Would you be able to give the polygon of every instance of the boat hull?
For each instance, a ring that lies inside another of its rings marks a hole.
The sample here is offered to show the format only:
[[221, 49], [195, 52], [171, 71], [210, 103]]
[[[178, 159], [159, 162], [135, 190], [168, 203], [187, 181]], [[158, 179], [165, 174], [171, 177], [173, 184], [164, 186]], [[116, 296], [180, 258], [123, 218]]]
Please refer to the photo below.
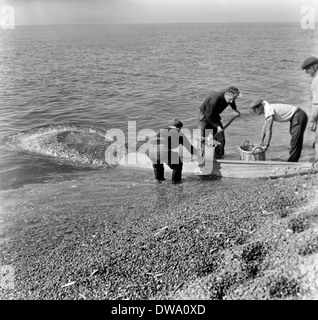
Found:
[[235, 178], [248, 178], [246, 179], [255, 178], [269, 178], [273, 179], [277, 178], [308, 174], [318, 172], [313, 167], [312, 163], [308, 162], [290, 162], [268, 161], [245, 161], [219, 160], [215, 160], [213, 167], [213, 174], [220, 177]]
[[[213, 160], [213, 168], [211, 173], [206, 175], [212, 175], [225, 178], [265, 179], [269, 178], [273, 179], [277, 178], [308, 174], [317, 173], [318, 168], [310, 162], [290, 162], [268, 161], [252, 161], [230, 160], [221, 160]], [[147, 169], [152, 169], [152, 164], [149, 158], [145, 154], [136, 152], [138, 153], [130, 153], [120, 160], [119, 165], [126, 167], [133, 167]], [[184, 159], [183, 172], [186, 174], [191, 174], [198, 175], [202, 169], [198, 167], [198, 163], [193, 161], [192, 162], [188, 159]], [[166, 169], [170, 170], [167, 165], [165, 165]]]

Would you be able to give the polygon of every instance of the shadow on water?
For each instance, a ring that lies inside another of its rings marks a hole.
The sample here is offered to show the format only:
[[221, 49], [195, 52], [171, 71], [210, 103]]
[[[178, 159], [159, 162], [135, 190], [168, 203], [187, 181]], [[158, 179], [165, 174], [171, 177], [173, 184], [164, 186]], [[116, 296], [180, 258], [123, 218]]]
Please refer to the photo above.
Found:
[[55, 163], [46, 158], [36, 157], [31, 158], [20, 152], [21, 153], [17, 153], [19, 158], [14, 160], [18, 165], [7, 170], [2, 170], [0, 173], [0, 190], [14, 189], [20, 188], [28, 184], [37, 183], [60, 182], [75, 179], [77, 176], [90, 171], [98, 171], [101, 169], [83, 168], [76, 168], [72, 166]]

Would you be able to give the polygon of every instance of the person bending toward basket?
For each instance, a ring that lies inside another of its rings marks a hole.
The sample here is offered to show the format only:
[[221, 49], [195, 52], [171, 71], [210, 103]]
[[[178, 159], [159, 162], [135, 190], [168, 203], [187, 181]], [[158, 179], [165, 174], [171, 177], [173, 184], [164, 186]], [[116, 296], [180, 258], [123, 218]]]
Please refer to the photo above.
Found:
[[311, 131], [315, 132], [315, 160], [317, 160], [318, 158], [318, 132], [317, 128], [318, 116], [318, 58], [313, 56], [306, 59], [305, 60], [301, 66], [302, 69], [313, 78], [311, 85], [312, 97], [312, 103], [310, 115], [309, 120], [309, 127]]
[[308, 119], [307, 113], [298, 107], [292, 105], [286, 104], [271, 104], [266, 101], [262, 99], [258, 99], [253, 101], [249, 107], [258, 115], [265, 114], [265, 122], [262, 129], [261, 138], [261, 145], [265, 151], [268, 149], [272, 136], [272, 129], [274, 121], [281, 122], [290, 122], [290, 130], [291, 138], [289, 155], [288, 162], [298, 162], [301, 155], [305, 130], [307, 125]]
[[181, 144], [193, 155], [197, 158], [196, 160], [200, 163], [204, 163], [204, 159], [198, 154], [197, 148], [193, 147], [185, 135], [181, 131], [183, 124], [180, 120], [176, 119], [164, 128], [159, 130], [155, 137], [150, 140], [149, 151], [149, 157], [152, 163], [154, 170], [155, 179], [160, 182], [165, 180], [164, 175], [164, 162], [172, 169], [172, 183], [176, 184], [181, 182], [182, 174], [183, 163], [179, 155], [178, 150], [173, 151], [173, 149], [177, 149]]
[[198, 119], [197, 123], [198, 127], [201, 131], [201, 156], [204, 156], [205, 138], [212, 132], [214, 137], [218, 133], [215, 139], [217, 141], [221, 143], [215, 149], [215, 158], [222, 158], [224, 155], [225, 141], [225, 137], [221, 120], [220, 114], [230, 105], [234, 111], [237, 116], [240, 116], [240, 113], [237, 109], [235, 101], [240, 95], [240, 91], [235, 87], [232, 86], [225, 90], [218, 92], [212, 94], [207, 97], [199, 109], [198, 115]]

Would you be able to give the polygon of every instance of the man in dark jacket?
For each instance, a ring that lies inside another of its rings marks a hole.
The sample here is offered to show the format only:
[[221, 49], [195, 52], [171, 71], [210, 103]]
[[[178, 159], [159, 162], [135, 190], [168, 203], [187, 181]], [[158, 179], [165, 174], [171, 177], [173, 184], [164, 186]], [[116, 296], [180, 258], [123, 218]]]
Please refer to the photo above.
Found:
[[204, 146], [205, 138], [209, 136], [210, 132], [214, 135], [218, 133], [215, 140], [220, 142], [221, 144], [216, 147], [215, 152], [215, 157], [220, 158], [224, 156], [225, 141], [225, 137], [222, 124], [220, 115], [227, 107], [229, 104], [237, 116], [240, 116], [240, 113], [237, 109], [235, 101], [238, 96], [240, 96], [240, 92], [237, 88], [232, 86], [225, 90], [211, 94], [204, 102], [199, 108], [198, 119], [198, 127], [201, 131], [201, 156], [204, 156]]

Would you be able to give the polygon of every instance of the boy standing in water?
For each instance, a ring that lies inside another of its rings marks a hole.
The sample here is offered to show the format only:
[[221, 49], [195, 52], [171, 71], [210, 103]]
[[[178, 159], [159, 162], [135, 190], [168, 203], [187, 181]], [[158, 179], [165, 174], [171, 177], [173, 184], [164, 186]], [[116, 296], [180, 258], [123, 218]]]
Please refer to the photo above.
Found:
[[172, 169], [172, 183], [176, 184], [181, 182], [183, 163], [177, 151], [172, 151], [172, 149], [176, 149], [181, 145], [183, 145], [191, 155], [195, 155], [199, 163], [203, 163], [204, 159], [200, 157], [195, 147], [193, 147], [185, 135], [181, 131], [183, 124], [180, 120], [176, 119], [165, 128], [161, 129], [156, 135], [156, 136], [152, 138], [150, 142], [149, 153], [149, 158], [151, 159], [154, 170], [155, 179], [160, 182], [165, 180], [164, 175], [164, 162]]

